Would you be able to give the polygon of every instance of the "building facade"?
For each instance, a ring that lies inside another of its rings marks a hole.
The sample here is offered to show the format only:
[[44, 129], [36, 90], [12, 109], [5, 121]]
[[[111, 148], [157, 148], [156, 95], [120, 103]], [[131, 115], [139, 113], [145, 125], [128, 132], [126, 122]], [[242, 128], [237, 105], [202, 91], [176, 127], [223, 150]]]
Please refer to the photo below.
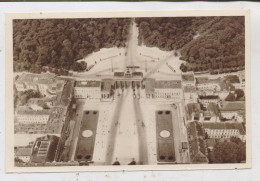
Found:
[[228, 139], [232, 137], [237, 137], [241, 139], [243, 141], [245, 141], [245, 131], [243, 125], [240, 123], [227, 123], [220, 122], [216, 123], [202, 123], [204, 129], [207, 134], [208, 138], [221, 139]]
[[210, 103], [213, 103], [218, 104], [220, 100], [218, 96], [213, 95], [211, 96], [199, 96], [198, 101], [199, 99], [199, 103], [201, 103], [206, 109]]
[[178, 101], [182, 99], [183, 95], [183, 93], [181, 85], [181, 81], [175, 80], [154, 80], [156, 81], [152, 81], [152, 83], [148, 86], [154, 86], [152, 87], [146, 88], [146, 93], [147, 97], [152, 98], [158, 99], [173, 100]]
[[18, 123], [27, 124], [47, 124], [47, 123], [49, 119], [49, 115], [50, 117], [51, 111], [49, 110], [33, 110], [26, 108], [19, 108], [17, 111], [15, 116]]
[[187, 74], [183, 73], [182, 76], [182, 86], [193, 86], [191, 87], [195, 86], [196, 81], [195, 80], [194, 74], [192, 73], [185, 73]]
[[101, 82], [101, 100], [106, 101], [112, 101], [114, 97], [114, 83], [113, 79], [103, 79]]
[[78, 81], [75, 83], [74, 92], [74, 97], [76, 98], [93, 99], [100, 99], [101, 97], [101, 82], [99, 81]]
[[15, 158], [16, 158], [24, 162], [24, 163], [28, 163], [30, 160], [31, 155], [32, 151], [32, 148], [30, 147], [17, 147], [15, 151]]
[[18, 77], [18, 78], [15, 82], [15, 84], [17, 91], [22, 91], [31, 90], [38, 91], [43, 95], [48, 95], [48, 94], [47, 90], [52, 88], [55, 87], [56, 87], [57, 83], [56, 77], [54, 74], [46, 73], [39, 74], [25, 73]]
[[54, 160], [57, 148], [60, 138], [56, 136], [52, 135], [48, 135], [41, 137], [37, 138], [33, 146], [32, 150], [32, 154], [30, 162], [35, 163], [43, 163], [55, 161]]
[[245, 102], [243, 101], [238, 101], [234, 102], [225, 102], [221, 103], [223, 104], [221, 108], [220, 107], [220, 111], [222, 118], [223, 119], [233, 121], [242, 122], [246, 121], [244, 120], [245, 108]]
[[216, 92], [217, 91], [221, 91], [221, 87], [220, 80], [218, 79], [208, 79], [208, 77], [198, 77], [200, 78], [196, 78], [196, 86], [199, 91], [212, 91]]

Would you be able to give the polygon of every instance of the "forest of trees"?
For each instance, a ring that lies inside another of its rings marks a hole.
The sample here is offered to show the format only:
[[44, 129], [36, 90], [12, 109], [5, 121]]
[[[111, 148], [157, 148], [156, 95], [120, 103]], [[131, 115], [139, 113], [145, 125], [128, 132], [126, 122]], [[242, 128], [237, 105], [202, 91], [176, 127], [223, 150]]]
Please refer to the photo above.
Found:
[[[88, 64], [76, 63], [76, 61], [102, 48], [119, 47], [125, 47], [131, 18], [90, 18], [88, 19], [26, 19], [13, 21], [13, 41], [14, 71], [21, 71], [40, 72], [47, 69], [59, 74], [64, 74], [67, 70], [84, 71]], [[243, 69], [245, 64], [245, 36], [244, 17], [158, 17], [154, 18], [135, 18], [139, 31], [139, 44], [143, 44], [150, 47], [159, 47], [160, 49], [170, 51], [175, 50], [179, 51], [180, 59], [185, 61], [180, 67], [183, 72], [190, 71], [209, 71], [212, 73], [219, 73], [235, 71]]]
[[214, 146], [213, 153], [212, 157], [210, 159], [211, 163], [239, 163], [246, 160], [246, 143], [241, 141], [241, 138], [231, 137], [230, 141], [219, 142]]
[[245, 61], [245, 36], [244, 17], [178, 17], [174, 18], [136, 18], [136, 22], [139, 29], [139, 44], [143, 44], [150, 47], [158, 47], [163, 50], [176, 50], [180, 51], [180, 59], [186, 61], [180, 67], [183, 72], [190, 71], [209, 71], [213, 74], [227, 72], [231, 72], [244, 69]]
[[77, 60], [81, 59], [91, 53], [100, 50], [101, 48], [120, 47], [125, 47], [129, 28], [130, 20], [129, 18], [98, 18], [94, 19], [88, 18], [90, 19], [33, 19], [13, 20], [13, 47], [14, 67], [14, 71], [23, 71], [38, 72], [42, 71], [45, 66], [54, 71], [59, 70], [61, 74], [69, 70], [75, 70], [80, 71], [85, 70], [87, 65], [82, 63], [76, 63]]

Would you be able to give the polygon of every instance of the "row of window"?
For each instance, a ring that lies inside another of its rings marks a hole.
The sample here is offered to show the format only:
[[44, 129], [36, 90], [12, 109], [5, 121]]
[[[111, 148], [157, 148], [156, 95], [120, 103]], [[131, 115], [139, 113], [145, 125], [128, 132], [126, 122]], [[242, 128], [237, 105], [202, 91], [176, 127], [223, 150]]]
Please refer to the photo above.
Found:
[[75, 94], [74, 97], [77, 98], [100, 98], [100, 95], [98, 94], [93, 94], [95, 95], [91, 94], [83, 94], [85, 95], [79, 94]]
[[175, 93], [165, 93], [155, 92], [155, 95], [159, 95], [160, 97], [160, 95], [167, 96], [165, 95], [175, 96], [179, 96], [181, 94], [179, 92]]
[[207, 130], [208, 135], [209, 134], [234, 134], [240, 132], [237, 130], [224, 130], [218, 129], [220, 130], [211, 130], [209, 131]]
[[230, 138], [234, 135], [224, 135], [226, 136], [222, 135], [218, 135], [218, 136], [215, 135], [211, 135], [208, 137], [217, 139], [222, 138]]
[[26, 119], [48, 119], [49, 117], [49, 115], [19, 115], [18, 113], [17, 118], [19, 119], [23, 119], [21, 120]]
[[93, 93], [100, 94], [100, 90], [98, 89], [75, 89], [74, 92], [77, 93]]
[[21, 123], [28, 124], [37, 123], [35, 124], [40, 124], [47, 123], [48, 120], [41, 121], [37, 120], [25, 120], [23, 121], [18, 121]]

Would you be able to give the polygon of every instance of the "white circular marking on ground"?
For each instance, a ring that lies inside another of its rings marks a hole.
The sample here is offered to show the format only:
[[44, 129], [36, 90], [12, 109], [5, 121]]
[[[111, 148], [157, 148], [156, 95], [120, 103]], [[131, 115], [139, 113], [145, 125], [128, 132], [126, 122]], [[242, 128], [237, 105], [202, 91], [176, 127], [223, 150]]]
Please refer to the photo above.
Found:
[[170, 132], [166, 130], [162, 130], [160, 133], [160, 136], [164, 138], [166, 138], [170, 136]]
[[82, 136], [85, 137], [91, 137], [93, 134], [94, 133], [90, 130], [86, 130], [82, 132]]

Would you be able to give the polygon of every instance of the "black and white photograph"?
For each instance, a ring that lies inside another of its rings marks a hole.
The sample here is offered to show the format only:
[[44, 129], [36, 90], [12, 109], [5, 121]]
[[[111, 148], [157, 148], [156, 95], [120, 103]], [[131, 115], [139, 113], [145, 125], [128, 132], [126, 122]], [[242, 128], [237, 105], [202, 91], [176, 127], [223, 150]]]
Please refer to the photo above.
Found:
[[7, 14], [7, 33], [6, 86], [8, 90], [6, 94], [6, 115], [6, 149], [7, 165], [10, 171], [28, 172], [33, 171], [64, 171], [77, 170], [81, 171], [132, 170], [226, 169], [243, 168], [251, 168], [250, 108], [250, 75], [248, 10], [235, 11], [203, 11], [135, 12], [117, 13], [113, 12], [91, 13], [14, 13]]

